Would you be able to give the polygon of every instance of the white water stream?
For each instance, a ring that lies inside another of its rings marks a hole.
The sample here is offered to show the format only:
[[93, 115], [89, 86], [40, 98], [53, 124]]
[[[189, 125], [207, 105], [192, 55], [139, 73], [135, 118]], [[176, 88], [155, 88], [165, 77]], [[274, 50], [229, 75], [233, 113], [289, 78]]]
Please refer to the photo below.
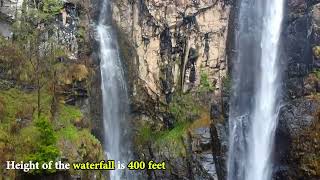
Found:
[[279, 106], [277, 102], [279, 85], [280, 84], [279, 77], [278, 50], [281, 31], [284, 7], [284, 0], [268, 0], [266, 4], [266, 11], [263, 20], [263, 27], [261, 43], [261, 56], [260, 65], [261, 73], [257, 83], [257, 90], [255, 99], [255, 103], [253, 111], [252, 124], [249, 135], [251, 139], [248, 143], [249, 147], [249, 167], [246, 180], [267, 180], [271, 179], [272, 171], [272, 162], [269, 160], [273, 149], [273, 145], [279, 110]]
[[[279, 48], [284, 8], [284, 0], [242, 0], [241, 5], [239, 18], [240, 28], [238, 35], [238, 57], [237, 62], [239, 66], [234, 72], [234, 80], [235, 84], [233, 98], [231, 105], [229, 122], [230, 130], [230, 146], [228, 164], [228, 180], [270, 180], [272, 177], [272, 170], [273, 166], [271, 158], [273, 147], [275, 132], [277, 126], [279, 107], [279, 90], [281, 81], [279, 63]], [[250, 65], [258, 70], [253, 70], [248, 73], [241, 71], [246, 71]], [[245, 90], [248, 90], [250, 86], [254, 95], [246, 94]], [[249, 108], [238, 107], [246, 103]], [[254, 50], [247, 47], [259, 46]], [[247, 63], [245, 68], [242, 63]], [[246, 59], [252, 59], [250, 62]]]
[[[103, 101], [103, 115], [104, 137], [104, 148], [106, 152], [107, 159], [114, 160], [117, 167], [117, 161], [126, 162], [128, 159], [127, 154], [128, 148], [124, 140], [125, 129], [128, 100], [126, 84], [124, 77], [124, 73], [120, 59], [119, 54], [117, 39], [113, 34], [111, 23], [111, 16], [109, 0], [103, 0], [100, 13], [99, 23], [97, 27], [97, 34], [100, 45], [101, 86]], [[115, 170], [110, 172], [110, 180], [116, 180], [125, 179], [123, 176], [125, 170]]]

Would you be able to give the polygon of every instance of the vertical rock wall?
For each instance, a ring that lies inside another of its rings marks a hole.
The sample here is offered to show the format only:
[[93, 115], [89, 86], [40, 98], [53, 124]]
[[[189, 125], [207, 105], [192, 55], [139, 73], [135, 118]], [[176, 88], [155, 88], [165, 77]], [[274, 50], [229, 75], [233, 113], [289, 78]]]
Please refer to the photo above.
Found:
[[[153, 124], [158, 130], [172, 126], [172, 116], [167, 108], [173, 99], [175, 92], [197, 92], [202, 85], [200, 79], [206, 78], [214, 93], [207, 93], [204, 98], [207, 104], [215, 98], [221, 98], [222, 82], [228, 71], [226, 50], [227, 43], [229, 16], [231, 9], [230, 1], [220, 0], [114, 0], [112, 6], [114, 24], [117, 29], [122, 59], [127, 68], [127, 76], [130, 90], [132, 119], [134, 123], [133, 129], [141, 128], [142, 124]], [[225, 131], [222, 126], [218, 133], [213, 124], [210, 132], [210, 118], [207, 113], [202, 119], [200, 125], [187, 132], [187, 136], [179, 138], [178, 142], [171, 141], [178, 144], [174, 153], [166, 147], [159, 148], [154, 144], [138, 144], [139, 148], [136, 153], [139, 158], [166, 161], [168, 166], [168, 172], [149, 172], [148, 177], [152, 179], [224, 179], [224, 158], [221, 153], [222, 148], [212, 147], [220, 144], [220, 131]], [[181, 150], [183, 154], [177, 155]]]
[[0, 0], [0, 13], [7, 17], [6, 18], [6, 19], [11, 21], [15, 19], [19, 14], [21, 10], [21, 7], [23, 3], [23, 0]]
[[283, 106], [280, 112], [279, 126], [276, 135], [275, 160], [277, 167], [275, 170], [275, 175], [276, 179], [320, 179], [320, 173], [319, 147], [320, 138], [318, 133], [320, 123], [319, 119], [320, 105], [320, 88], [319, 49], [320, 42], [319, 35], [319, 28], [320, 6], [319, 1], [315, 0], [311, 1], [301, 0], [289, 0], [287, 3], [287, 9], [286, 20], [284, 24], [283, 41], [283, 53], [282, 59], [285, 70], [283, 75], [284, 81], [283, 87], [284, 91], [284, 99]]
[[[230, 5], [223, 1], [219, 0], [200, 0], [196, 1], [178, 0], [173, 1], [169, 0], [153, 0], [149, 1], [141, 0], [118, 0], [113, 2], [113, 15], [114, 21], [118, 28], [128, 39], [133, 48], [136, 52], [136, 56], [124, 60], [127, 61], [132, 61], [136, 67], [135, 71], [136, 77], [132, 80], [141, 82], [133, 84], [141, 86], [154, 100], [159, 99], [164, 102], [170, 101], [170, 95], [177, 89], [182, 89], [186, 91], [194, 90], [199, 85], [201, 74], [206, 74], [218, 93], [221, 85], [221, 80], [226, 74], [227, 69], [226, 64], [226, 57], [225, 53], [228, 28], [228, 21]], [[133, 91], [133, 94], [139, 94], [140, 92]], [[134, 90], [138, 87], [132, 87]]]

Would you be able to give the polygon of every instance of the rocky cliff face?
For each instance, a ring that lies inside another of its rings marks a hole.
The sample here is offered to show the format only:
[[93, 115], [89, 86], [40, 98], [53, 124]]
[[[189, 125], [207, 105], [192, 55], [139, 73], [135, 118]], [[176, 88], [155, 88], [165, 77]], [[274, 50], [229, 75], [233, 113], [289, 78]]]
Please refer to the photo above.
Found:
[[23, 0], [1, 0], [0, 3], [0, 11], [3, 17], [1, 18], [4, 18], [8, 20], [9, 21], [13, 21], [16, 17], [20, 15], [21, 11], [22, 3], [23, 5]]
[[[217, 179], [220, 171], [215, 165], [218, 161], [222, 167], [223, 162], [213, 155], [213, 146], [220, 143], [218, 138], [212, 141], [211, 122], [208, 110], [212, 99], [220, 99], [223, 81], [227, 75], [227, 59], [226, 52], [229, 16], [231, 7], [230, 1], [214, 0], [201, 0], [197, 1], [177, 0], [173, 1], [165, 0], [158, 1], [156, 0], [148, 1], [116, 0], [112, 5], [114, 25], [117, 27], [122, 58], [127, 67], [127, 75], [130, 87], [132, 117], [137, 134], [143, 134], [146, 127], [150, 125], [152, 131], [167, 130], [169, 135], [175, 133], [179, 134], [177, 140], [168, 141], [169, 145], [158, 142], [143, 144], [139, 140], [136, 144], [136, 153], [139, 158], [146, 159], [167, 160], [170, 172], [164, 172], [148, 173], [148, 177], [155, 179], [171, 179], [194, 178]], [[200, 112], [200, 117], [192, 117], [186, 114], [186, 118], [191, 118], [193, 124], [189, 127], [183, 127], [177, 133], [175, 125], [178, 120], [169, 108], [186, 100], [176, 101], [176, 96], [181, 92], [188, 94], [193, 94], [190, 101], [182, 102], [187, 104], [181, 107], [198, 106], [193, 103], [203, 104], [200, 111], [205, 111], [205, 117]], [[210, 92], [195, 96], [203, 85], [207, 87]], [[166, 139], [166, 134], [157, 140]]]
[[283, 64], [285, 68], [284, 80], [285, 98], [284, 103], [280, 115], [280, 124], [277, 131], [276, 152], [275, 159], [278, 159], [278, 170], [276, 174], [278, 179], [319, 179], [320, 175], [319, 166], [319, 124], [320, 124], [319, 117], [320, 104], [319, 87], [320, 83], [318, 47], [320, 43], [319, 38], [319, 28], [320, 6], [319, 1], [300, 1], [290, 0], [288, 3], [287, 15], [284, 30], [284, 50], [285, 54], [282, 59], [285, 60]]
[[[137, 159], [146, 160], [167, 161], [167, 171], [151, 171], [141, 174], [142, 178], [159, 179], [225, 179], [225, 164], [227, 145], [227, 130], [226, 123], [228, 108], [228, 94], [230, 87], [228, 80], [228, 67], [232, 66], [232, 32], [236, 25], [236, 1], [223, 0], [113, 0], [112, 7], [114, 24], [118, 34], [122, 59], [126, 67], [126, 75], [130, 89], [131, 107], [131, 120], [134, 138], [134, 152]], [[320, 114], [320, 30], [320, 0], [288, 0], [286, 19], [284, 24], [282, 61], [285, 72], [283, 76], [284, 101], [279, 120], [274, 158], [276, 162], [275, 179], [319, 179], [320, 173], [319, 146]], [[101, 131], [100, 103], [99, 64], [94, 53], [95, 44], [90, 42], [94, 39], [93, 29], [89, 26], [98, 14], [99, 1], [72, 0], [66, 1], [54, 24], [56, 29], [54, 35], [67, 54], [56, 59], [60, 65], [56, 98], [65, 105], [81, 109], [83, 116], [69, 118], [72, 127], [81, 132], [76, 140], [60, 139], [58, 144], [65, 157], [70, 161], [98, 161], [101, 156], [101, 144], [86, 132], [92, 129], [98, 136]], [[33, 84], [19, 83], [26, 77], [17, 65], [8, 63], [2, 54], [0, 58], [1, 72], [0, 91], [17, 95], [16, 91], [7, 91], [12, 87], [24, 92], [17, 94], [23, 98], [26, 91], [31, 91], [36, 88]], [[18, 16], [23, 1], [15, 0], [0, 0], [0, 33], [7, 38], [12, 37], [12, 24]], [[12, 116], [18, 120], [11, 124], [14, 130], [18, 131], [30, 125], [30, 111], [14, 112]], [[7, 157], [11, 156], [10, 141], [0, 138], [0, 147]], [[0, 118], [6, 113], [5, 105], [8, 100], [6, 96], [0, 96]], [[61, 134], [71, 127], [58, 122], [56, 128]], [[2, 68], [14, 67], [14, 71]], [[94, 177], [93, 173], [86, 178]]]
[[0, 3], [0, 34], [3, 36], [8, 38], [12, 36], [12, 31], [10, 26], [10, 22], [14, 22], [13, 21], [21, 12], [21, 8], [23, 1], [21, 0], [12, 0], [14, 1], [8, 0], [1, 0]]
[[[200, 85], [200, 78], [201, 74], [207, 74], [210, 82], [214, 84], [215, 90], [219, 91], [222, 79], [226, 74], [227, 69], [226, 64], [226, 44], [230, 6], [226, 1], [213, 1], [209, 0], [189, 1], [180, 0], [174, 1], [133, 1], [121, 0], [113, 2], [113, 18], [118, 28], [128, 39], [135, 52], [135, 56], [128, 57], [127, 61], [132, 61], [132, 65], [136, 67], [135, 72], [136, 76], [131, 78], [136, 82], [134, 86], [142, 86], [146, 93], [154, 100], [158, 98], [163, 101], [170, 101], [170, 95], [177, 89], [183, 89], [183, 91], [189, 91]], [[137, 87], [133, 87], [133, 94], [142, 93], [137, 91]]]
[[[232, 36], [233, 28], [236, 28], [236, 2], [231, 5], [230, 1], [185, 1], [181, 0], [171, 1], [130, 1], [122, 0], [113, 2], [113, 20], [118, 29], [120, 46], [122, 50], [123, 59], [126, 64], [131, 91], [133, 118], [137, 122], [142, 121], [153, 122], [162, 128], [170, 124], [170, 112], [162, 106], [170, 105], [175, 93], [180, 90], [184, 92], [196, 92], [201, 83], [201, 78], [203, 74], [207, 75], [210, 83], [214, 88], [213, 96], [210, 96], [211, 106], [211, 132], [208, 124], [195, 129], [189, 128], [189, 133], [183, 137], [184, 149], [184, 154], [177, 158], [166, 155], [166, 151], [157, 148], [151, 143], [147, 151], [139, 149], [137, 153], [141, 158], [141, 152], [156, 159], [167, 159], [170, 163], [178, 165], [171, 169], [176, 178], [208, 177], [224, 179], [224, 161], [227, 142], [226, 141], [227, 134], [224, 120], [227, 116], [228, 87], [223, 83], [227, 76], [228, 66], [232, 66], [232, 53]], [[296, 177], [305, 177], [317, 179], [319, 175], [318, 147], [319, 137], [317, 132], [319, 127], [319, 52], [319, 1], [288, 0], [283, 35], [282, 58], [284, 86], [284, 105], [281, 111], [280, 122], [277, 132], [275, 157], [278, 167], [274, 177], [281, 179], [296, 179]], [[150, 177], [157, 178], [174, 177], [167, 174], [151, 174]], [[215, 169], [206, 169], [205, 161], [215, 165]], [[184, 167], [178, 167], [183, 163], [188, 164]], [[200, 169], [192, 169], [197, 164]], [[207, 154], [209, 148], [213, 152]], [[211, 155], [205, 159], [206, 154]], [[211, 139], [205, 139], [210, 135]], [[197, 161], [197, 157], [203, 160]], [[194, 160], [195, 164], [189, 163]]]

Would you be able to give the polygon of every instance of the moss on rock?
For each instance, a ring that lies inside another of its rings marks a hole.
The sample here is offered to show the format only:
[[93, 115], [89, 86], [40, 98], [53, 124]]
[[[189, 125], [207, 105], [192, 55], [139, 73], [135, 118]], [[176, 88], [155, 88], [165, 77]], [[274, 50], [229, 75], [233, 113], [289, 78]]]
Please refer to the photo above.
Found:
[[[313, 114], [314, 120], [310, 126], [303, 129], [303, 131], [293, 138], [293, 144], [291, 152], [295, 161], [298, 162], [298, 173], [300, 177], [316, 178], [320, 177], [320, 108]], [[320, 103], [320, 98], [319, 94], [313, 94], [311, 98], [316, 101]]]
[[181, 158], [186, 157], [185, 140], [187, 138], [188, 132], [200, 127], [209, 127], [210, 123], [210, 119], [208, 110], [198, 101], [194, 94], [188, 93], [186, 94], [178, 94], [174, 95], [173, 100], [167, 107], [167, 112], [172, 115], [171, 117], [173, 121], [173, 127], [171, 128], [157, 129], [157, 127], [147, 121], [142, 121], [138, 126], [138, 131], [137, 135], [135, 139], [135, 143], [139, 150], [138, 151], [149, 146], [156, 152], [160, 154], [164, 153], [174, 158]]

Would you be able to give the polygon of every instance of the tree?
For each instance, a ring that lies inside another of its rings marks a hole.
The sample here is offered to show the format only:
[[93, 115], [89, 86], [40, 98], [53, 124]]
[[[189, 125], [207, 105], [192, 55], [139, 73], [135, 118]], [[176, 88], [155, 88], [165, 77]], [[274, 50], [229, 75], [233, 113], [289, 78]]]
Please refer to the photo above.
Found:
[[34, 82], [37, 89], [38, 98], [37, 101], [37, 114], [39, 119], [41, 115], [41, 91], [44, 86], [48, 84], [47, 78], [44, 78], [44, 76], [48, 77], [48, 75], [53, 77], [50, 79], [54, 79], [54, 73], [51, 73], [52, 67], [53, 62], [56, 57], [56, 52], [60, 50], [57, 47], [58, 42], [54, 35], [56, 26], [54, 22], [63, 7], [63, 2], [60, 0], [48, 0], [38, 1], [24, 0], [22, 8], [22, 12], [23, 16], [20, 16], [14, 25], [14, 41], [21, 46], [28, 56], [28, 59], [32, 67], [34, 74]]
[[[38, 131], [39, 131], [38, 144], [36, 145], [35, 152], [27, 156], [28, 161], [39, 162], [40, 167], [43, 163], [46, 163], [52, 161], [56, 161], [60, 154], [56, 144], [57, 142], [57, 138], [54, 130], [51, 123], [50, 124], [49, 120], [44, 117], [40, 117], [40, 118], [36, 120], [35, 125]], [[38, 173], [42, 173], [43, 171], [48, 172], [55, 172], [55, 169], [41, 170], [40, 168], [39, 170], [31, 171], [31, 173], [38, 174]]]

